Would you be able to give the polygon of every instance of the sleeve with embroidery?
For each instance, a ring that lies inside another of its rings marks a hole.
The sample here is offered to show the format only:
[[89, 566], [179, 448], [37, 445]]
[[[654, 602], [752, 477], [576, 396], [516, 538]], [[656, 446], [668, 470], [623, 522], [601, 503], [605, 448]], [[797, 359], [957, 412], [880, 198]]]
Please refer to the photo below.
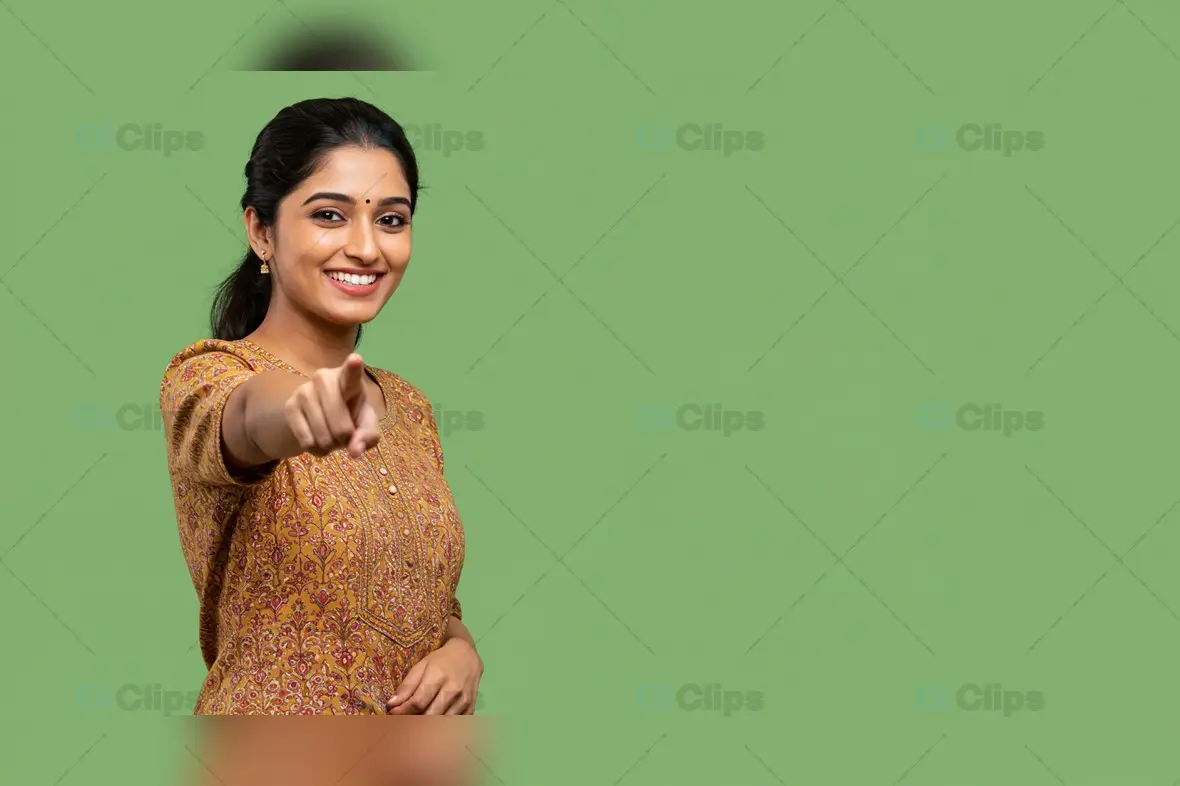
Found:
[[235, 355], [233, 346], [222, 342], [209, 341], [193, 345], [175, 357], [166, 370], [161, 387], [160, 398], [169, 470], [176, 481], [218, 487], [250, 486], [265, 479], [268, 467], [240, 476], [231, 473], [226, 465], [222, 445], [221, 425], [226, 404], [232, 392], [256, 373], [244, 358]]
[[444, 466], [443, 453], [437, 427], [436, 419], [429, 401], [425, 401], [424, 407], [425, 411], [425, 418], [427, 429], [427, 435], [428, 447], [435, 459], [440, 472], [443, 472]]
[[[438, 432], [436, 419], [430, 402], [421, 396], [424, 410], [423, 425], [427, 433], [425, 438], [426, 446], [435, 459], [440, 472], [444, 472], [444, 461], [440, 438]], [[452, 599], [451, 616], [462, 620], [462, 606], [456, 595]]]

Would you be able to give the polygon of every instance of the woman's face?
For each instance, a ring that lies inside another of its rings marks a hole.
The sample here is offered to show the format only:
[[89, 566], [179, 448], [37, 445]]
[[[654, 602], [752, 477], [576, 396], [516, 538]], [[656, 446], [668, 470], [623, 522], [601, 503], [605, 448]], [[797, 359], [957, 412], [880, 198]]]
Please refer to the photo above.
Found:
[[411, 256], [410, 191], [398, 159], [388, 151], [346, 148], [330, 153], [319, 170], [300, 185], [279, 204], [274, 235], [265, 247], [268, 262], [280, 307], [291, 307], [303, 314], [340, 327], [360, 325], [374, 319], [397, 288]]

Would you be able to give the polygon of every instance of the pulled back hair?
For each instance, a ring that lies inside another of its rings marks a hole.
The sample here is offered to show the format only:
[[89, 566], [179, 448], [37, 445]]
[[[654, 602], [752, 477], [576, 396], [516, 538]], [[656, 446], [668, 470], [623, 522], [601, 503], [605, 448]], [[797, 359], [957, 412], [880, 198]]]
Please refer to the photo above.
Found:
[[[317, 170], [331, 152], [346, 147], [387, 150], [400, 161], [410, 192], [410, 209], [413, 214], [419, 189], [419, 173], [415, 155], [402, 126], [377, 107], [355, 98], [321, 99], [304, 100], [282, 109], [259, 133], [245, 167], [246, 190], [241, 200], [241, 209], [254, 208], [263, 227], [274, 228], [279, 203]], [[213, 337], [220, 340], [239, 340], [255, 331], [265, 319], [271, 298], [272, 276], [260, 272], [262, 260], [249, 246], [244, 257], [234, 272], [220, 284], [215, 295], [210, 318]], [[357, 344], [362, 333], [358, 325]]]

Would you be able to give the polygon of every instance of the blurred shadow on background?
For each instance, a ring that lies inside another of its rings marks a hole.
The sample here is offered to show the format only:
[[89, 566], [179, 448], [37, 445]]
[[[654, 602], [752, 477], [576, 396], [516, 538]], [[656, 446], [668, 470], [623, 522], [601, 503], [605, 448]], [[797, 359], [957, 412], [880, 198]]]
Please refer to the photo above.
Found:
[[402, 718], [383, 716], [323, 717], [284, 717], [194, 717], [187, 747], [188, 760], [181, 782], [186, 786], [331, 786], [472, 786], [497, 780], [487, 769], [487, 736], [483, 720], [471, 717], [428, 717]]
[[381, 40], [373, 33], [340, 27], [335, 29], [306, 30], [273, 37], [269, 47], [249, 70], [262, 71], [415, 71], [408, 53], [389, 40]]
[[292, 15], [282, 19], [267, 17], [253, 32], [249, 44], [241, 48], [247, 53], [232, 65], [238, 70], [259, 71], [409, 71], [431, 70], [424, 67], [418, 54], [411, 47], [412, 32], [404, 30], [404, 20], [396, 34], [373, 24], [373, 13], [351, 13], [342, 6], [335, 5], [314, 15], [304, 11], [298, 18]]

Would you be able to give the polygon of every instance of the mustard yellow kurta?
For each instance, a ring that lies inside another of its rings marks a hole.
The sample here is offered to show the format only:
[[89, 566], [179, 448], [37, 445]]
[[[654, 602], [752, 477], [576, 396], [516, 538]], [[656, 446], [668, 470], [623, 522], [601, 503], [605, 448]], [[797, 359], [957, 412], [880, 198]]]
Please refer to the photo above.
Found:
[[160, 397], [181, 546], [200, 602], [199, 642], [209, 672], [194, 710], [199, 715], [380, 714], [410, 667], [441, 645], [449, 617], [462, 615], [455, 593], [464, 561], [465, 537], [443, 469], [443, 456], [430, 403], [415, 387], [391, 372], [367, 368], [382, 388], [387, 406], [379, 445], [357, 460], [340, 451], [319, 459], [307, 453], [278, 463], [242, 480], [230, 475], [221, 448], [221, 420], [229, 393], [256, 373], [275, 370], [300, 373], [252, 342], [203, 340], [178, 353], [165, 371]]

